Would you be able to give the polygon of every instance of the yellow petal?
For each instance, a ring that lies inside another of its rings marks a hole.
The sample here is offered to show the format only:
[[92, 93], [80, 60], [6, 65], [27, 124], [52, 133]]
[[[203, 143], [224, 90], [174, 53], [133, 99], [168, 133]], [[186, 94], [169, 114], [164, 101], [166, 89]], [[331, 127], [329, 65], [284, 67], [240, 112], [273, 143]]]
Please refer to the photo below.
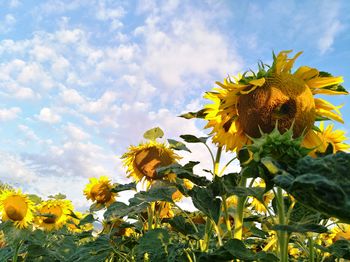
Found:
[[313, 89], [312, 91], [313, 95], [319, 94], [330, 95], [346, 95], [349, 93], [342, 91], [336, 91], [328, 89]]
[[338, 84], [343, 82], [343, 78], [341, 77], [315, 77], [311, 79], [307, 81], [306, 80], [307, 85], [311, 88], [320, 88], [329, 86]]
[[322, 145], [322, 141], [318, 135], [312, 130], [310, 130], [305, 136], [303, 142], [302, 141], [302, 146], [308, 148], [313, 149], [311, 148], [316, 148]]
[[344, 122], [341, 116], [333, 112], [326, 110], [325, 110], [321, 108], [317, 108], [316, 111], [316, 115], [323, 116], [321, 117], [326, 117], [332, 119], [341, 123], [345, 123]]
[[318, 76], [319, 72], [317, 69], [311, 68], [307, 66], [302, 66], [298, 68], [298, 69], [294, 74], [295, 77], [305, 80], [310, 79], [314, 77]]
[[265, 78], [259, 78], [261, 79], [256, 79], [249, 81], [249, 84], [256, 86], [263, 86], [266, 81]]
[[299, 52], [291, 59], [287, 62], [286, 63], [283, 69], [283, 71], [285, 71], [289, 72], [293, 66], [295, 61], [303, 52], [301, 52], [303, 51]]

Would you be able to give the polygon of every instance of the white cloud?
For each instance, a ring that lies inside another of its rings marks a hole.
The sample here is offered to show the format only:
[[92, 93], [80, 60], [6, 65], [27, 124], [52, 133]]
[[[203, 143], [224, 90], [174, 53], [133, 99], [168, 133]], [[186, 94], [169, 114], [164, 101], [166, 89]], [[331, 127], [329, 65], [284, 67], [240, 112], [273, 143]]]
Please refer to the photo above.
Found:
[[0, 20], [0, 32], [2, 33], [6, 33], [12, 30], [13, 26], [16, 24], [16, 20], [14, 16], [11, 14], [6, 14], [4, 18]]
[[113, 91], [110, 91], [108, 90], [98, 99], [94, 101], [89, 101], [85, 103], [81, 106], [81, 110], [90, 113], [99, 113], [107, 110], [115, 101], [117, 97], [117, 93]]
[[21, 113], [21, 109], [18, 107], [13, 107], [9, 108], [0, 108], [0, 121], [5, 121], [12, 120], [18, 117], [18, 114]]
[[65, 128], [66, 134], [70, 139], [71, 140], [76, 141], [85, 140], [91, 137], [90, 136], [90, 135], [82, 130], [82, 129], [78, 127], [71, 123], [69, 123]]
[[53, 112], [53, 110], [49, 108], [45, 107], [41, 109], [39, 115], [38, 114], [38, 119], [42, 121], [50, 124], [54, 124], [60, 122], [61, 118], [57, 113]]
[[331, 49], [334, 42], [335, 38], [337, 35], [344, 27], [340, 22], [339, 20], [334, 20], [329, 24], [321, 37], [318, 42], [318, 47], [321, 53], [322, 54], [323, 54]]

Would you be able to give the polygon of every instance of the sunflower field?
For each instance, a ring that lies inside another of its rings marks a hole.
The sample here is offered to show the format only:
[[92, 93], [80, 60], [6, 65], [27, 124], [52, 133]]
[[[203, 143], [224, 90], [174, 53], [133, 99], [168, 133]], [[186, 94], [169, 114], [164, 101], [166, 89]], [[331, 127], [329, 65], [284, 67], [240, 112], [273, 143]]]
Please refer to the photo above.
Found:
[[[343, 122], [339, 108], [323, 98], [327, 95], [344, 95], [349, 94], [341, 84], [343, 79], [307, 66], [302, 66], [294, 70], [293, 65], [301, 52], [290, 58], [291, 51], [283, 51], [273, 57], [272, 66], [260, 62], [257, 72], [249, 71], [239, 76], [226, 78], [204, 96], [208, 102], [201, 110], [180, 115], [189, 120], [199, 118], [205, 121], [209, 135], [201, 138], [187, 133], [175, 139], [163, 139], [164, 132], [157, 127], [145, 132], [143, 142], [136, 146], [130, 146], [122, 157], [127, 174], [134, 182], [127, 184], [112, 184], [111, 178], [103, 176], [90, 179], [82, 193], [92, 203], [89, 211], [82, 213], [75, 210], [71, 201], [61, 194], [50, 196], [45, 199], [21, 191], [6, 184], [0, 185], [0, 209], [2, 221], [0, 225], [0, 261], [82, 261], [86, 262], [113, 261], [185, 261], [194, 262], [209, 261], [350, 261], [350, 155], [344, 131], [336, 129], [332, 121]], [[208, 151], [208, 162], [212, 163], [212, 168], [205, 171], [208, 176], [199, 176], [194, 170], [199, 161], [191, 161], [183, 165], [179, 163], [182, 151], [190, 152], [188, 144], [197, 143]], [[182, 208], [180, 202], [185, 197], [191, 200], [196, 210], [188, 211]], [[127, 203], [120, 201], [118, 193], [131, 190], [134, 194]], [[234, 163], [239, 163], [239, 172], [227, 172]], [[224, 151], [232, 157], [224, 163], [222, 156]]]

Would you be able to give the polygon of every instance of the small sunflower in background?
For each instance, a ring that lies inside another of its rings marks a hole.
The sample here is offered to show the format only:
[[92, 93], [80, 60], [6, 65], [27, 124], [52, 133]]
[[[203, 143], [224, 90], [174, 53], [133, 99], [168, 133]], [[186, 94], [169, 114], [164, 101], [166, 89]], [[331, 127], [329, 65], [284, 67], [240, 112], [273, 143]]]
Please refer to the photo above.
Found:
[[[253, 198], [251, 205], [252, 208], [259, 213], [266, 213], [267, 211], [266, 207], [268, 207], [274, 197], [274, 194], [270, 191], [269, 191], [264, 194], [263, 193], [262, 199], [263, 203], [258, 200], [257, 198]], [[253, 183], [255, 187], [260, 187], [265, 188], [266, 186], [265, 182], [262, 180], [258, 182]]]
[[112, 190], [113, 186], [109, 178], [105, 176], [101, 176], [99, 179], [95, 178], [90, 178], [89, 180], [89, 184], [87, 184], [84, 190], [84, 194], [89, 201], [89, 199], [91, 200], [99, 205], [103, 205], [108, 206], [112, 203], [115, 202], [115, 198], [117, 194], [110, 191]]
[[50, 231], [55, 229], [57, 230], [63, 227], [66, 223], [69, 218], [69, 214], [72, 212], [73, 208], [71, 201], [64, 199], [51, 199], [41, 203], [38, 208], [38, 214], [35, 221], [38, 226], [46, 231]]
[[12, 221], [17, 228], [27, 228], [29, 224], [33, 222], [33, 217], [34, 205], [26, 195], [22, 194], [20, 190], [17, 191], [4, 189], [0, 195], [0, 209], [2, 216], [2, 221], [8, 221], [8, 220]]
[[128, 177], [132, 177], [136, 182], [145, 181], [150, 184], [157, 179], [157, 174], [156, 169], [160, 167], [164, 167], [177, 162], [181, 158], [173, 150], [169, 148], [166, 144], [160, 143], [154, 140], [153, 140], [143, 143], [137, 146], [130, 146], [128, 152], [123, 155], [123, 160], [124, 164], [127, 168]]
[[289, 51], [282, 51], [276, 57], [274, 54], [272, 66], [259, 63], [259, 71], [250, 75], [246, 74], [233, 79], [229, 77], [222, 82], [217, 82], [218, 86], [204, 96], [214, 103], [204, 106], [204, 117], [208, 122], [205, 128], [212, 128], [213, 142], [224, 147], [229, 151], [239, 151], [244, 145], [252, 143], [250, 138], [260, 137], [261, 132], [270, 133], [277, 124], [280, 132], [284, 132], [293, 127], [294, 138], [304, 135], [303, 146], [309, 148], [316, 148], [320, 151], [324, 151], [320, 133], [314, 122], [320, 120], [333, 120], [344, 123], [337, 107], [323, 99], [313, 97], [318, 94], [327, 95], [336, 95], [347, 94], [346, 90], [339, 84], [343, 81], [342, 77], [334, 77], [329, 74], [307, 66], [301, 66], [292, 74], [292, 68], [295, 61], [302, 52], [297, 53], [293, 58], [288, 58]]
[[87, 223], [81, 226], [79, 226], [80, 221], [85, 218], [88, 214], [82, 214], [82, 213], [78, 211], [74, 211], [74, 213], [72, 213], [68, 216], [66, 225], [68, 230], [75, 233], [80, 233], [84, 231], [88, 231], [93, 229], [93, 224], [91, 223]]
[[327, 127], [324, 127], [324, 123], [322, 120], [319, 127], [322, 132], [320, 134], [321, 139], [323, 143], [323, 148], [327, 148], [327, 146], [331, 144], [333, 152], [331, 153], [335, 153], [339, 151], [348, 152], [350, 147], [350, 145], [349, 145], [343, 142], [348, 139], [345, 135], [345, 131], [341, 130], [333, 130], [334, 126], [335, 125], [331, 124], [327, 125]]

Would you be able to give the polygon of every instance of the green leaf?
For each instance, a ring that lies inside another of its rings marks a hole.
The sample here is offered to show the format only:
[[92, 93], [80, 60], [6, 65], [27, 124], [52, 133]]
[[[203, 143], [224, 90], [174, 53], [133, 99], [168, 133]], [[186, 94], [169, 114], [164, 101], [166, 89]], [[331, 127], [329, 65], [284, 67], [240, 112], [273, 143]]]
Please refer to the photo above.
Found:
[[140, 204], [144, 202], [148, 203], [158, 201], [164, 201], [173, 203], [172, 196], [172, 195], [177, 189], [176, 187], [172, 186], [166, 186], [162, 185], [156, 186], [153, 185], [148, 191], [142, 191], [135, 194], [133, 198], [129, 199], [130, 206], [131, 205], [136, 205]]
[[129, 190], [136, 190], [136, 183], [134, 182], [127, 184], [114, 184], [112, 190], [111, 188], [111, 192], [116, 193]]
[[49, 195], [48, 198], [57, 199], [58, 200], [62, 199], [66, 199], [66, 195], [59, 193], [55, 195]]
[[207, 110], [204, 109], [202, 109], [196, 112], [190, 112], [183, 114], [182, 114], [178, 117], [181, 117], [187, 119], [199, 118], [204, 119], [206, 115], [205, 111]]
[[329, 247], [325, 247], [317, 245], [315, 246], [325, 252], [331, 253], [334, 256], [338, 258], [350, 259], [350, 241], [348, 240], [338, 240], [330, 246]]
[[219, 219], [221, 211], [221, 199], [215, 197], [212, 192], [204, 188], [199, 187], [195, 186], [189, 193], [192, 198], [193, 203], [195, 207], [211, 218], [216, 222], [217, 224]]
[[188, 134], [184, 135], [180, 135], [181, 138], [184, 139], [185, 142], [190, 143], [206, 143], [206, 142], [208, 138], [209, 137], [199, 137], [199, 138], [193, 135], [189, 135]]
[[238, 259], [242, 261], [271, 261], [271, 262], [280, 260], [273, 254], [271, 253], [262, 252], [256, 253], [246, 248], [243, 242], [237, 239], [230, 239], [221, 247], [215, 251], [209, 254], [204, 254], [200, 257], [200, 261], [227, 261], [235, 259]]
[[158, 138], [162, 138], [164, 135], [164, 133], [161, 128], [157, 127], [156, 127], [154, 128], [153, 128], [145, 132], [143, 135], [144, 138], [150, 140], [156, 140]]
[[350, 177], [346, 175], [350, 169], [350, 154], [341, 152], [333, 155], [328, 155], [316, 158], [305, 157], [297, 161], [296, 166], [287, 170], [284, 174], [274, 178], [275, 183], [284, 189], [296, 198], [301, 203], [311, 209], [319, 212], [329, 217], [335, 217], [347, 223], [350, 223]]
[[324, 226], [317, 224], [300, 224], [298, 225], [275, 225], [271, 228], [272, 230], [285, 231], [290, 233], [295, 232], [306, 233], [306, 232], [325, 233], [329, 230]]
[[186, 146], [184, 143], [171, 139], [166, 140], [168, 141], [170, 148], [174, 149], [175, 150], [183, 150], [189, 152], [191, 152]]
[[216, 176], [215, 175], [213, 182], [208, 185], [207, 188], [209, 188], [213, 193], [213, 195], [218, 196], [226, 195], [228, 197], [234, 193], [237, 186], [237, 178], [239, 174], [237, 173], [231, 173], [220, 177]]
[[143, 235], [139, 240], [139, 244], [136, 248], [137, 261], [144, 261], [144, 255], [147, 253], [148, 258], [150, 262], [154, 261], [156, 262], [163, 261], [167, 256], [167, 247], [169, 244], [170, 236], [167, 230], [158, 228], [159, 229], [154, 229], [150, 230]]
[[167, 222], [174, 228], [179, 232], [190, 237], [191, 237], [195, 238], [196, 232], [192, 224], [188, 222], [186, 222], [186, 219], [182, 216], [176, 216]]
[[91, 214], [86, 215], [83, 219], [80, 220], [79, 225], [80, 226], [82, 226], [86, 224], [93, 223], [95, 220], [93, 215]]
[[148, 203], [142, 203], [138, 205], [133, 205], [129, 206], [124, 203], [120, 202], [115, 202], [111, 204], [104, 213], [104, 217], [107, 221], [108, 220], [118, 217], [121, 218], [125, 216], [130, 215], [137, 214], [143, 211], [148, 205]]
[[200, 163], [198, 162], [190, 161], [190, 162], [183, 166], [179, 164], [173, 164], [166, 167], [161, 167], [156, 169], [157, 173], [157, 176], [161, 177], [167, 174], [171, 173], [175, 173], [179, 179], [185, 179], [185, 178], [189, 180], [195, 184], [201, 186], [205, 186], [207, 185], [211, 182], [205, 178], [206, 177], [195, 175], [193, 172], [193, 167], [198, 164]]

